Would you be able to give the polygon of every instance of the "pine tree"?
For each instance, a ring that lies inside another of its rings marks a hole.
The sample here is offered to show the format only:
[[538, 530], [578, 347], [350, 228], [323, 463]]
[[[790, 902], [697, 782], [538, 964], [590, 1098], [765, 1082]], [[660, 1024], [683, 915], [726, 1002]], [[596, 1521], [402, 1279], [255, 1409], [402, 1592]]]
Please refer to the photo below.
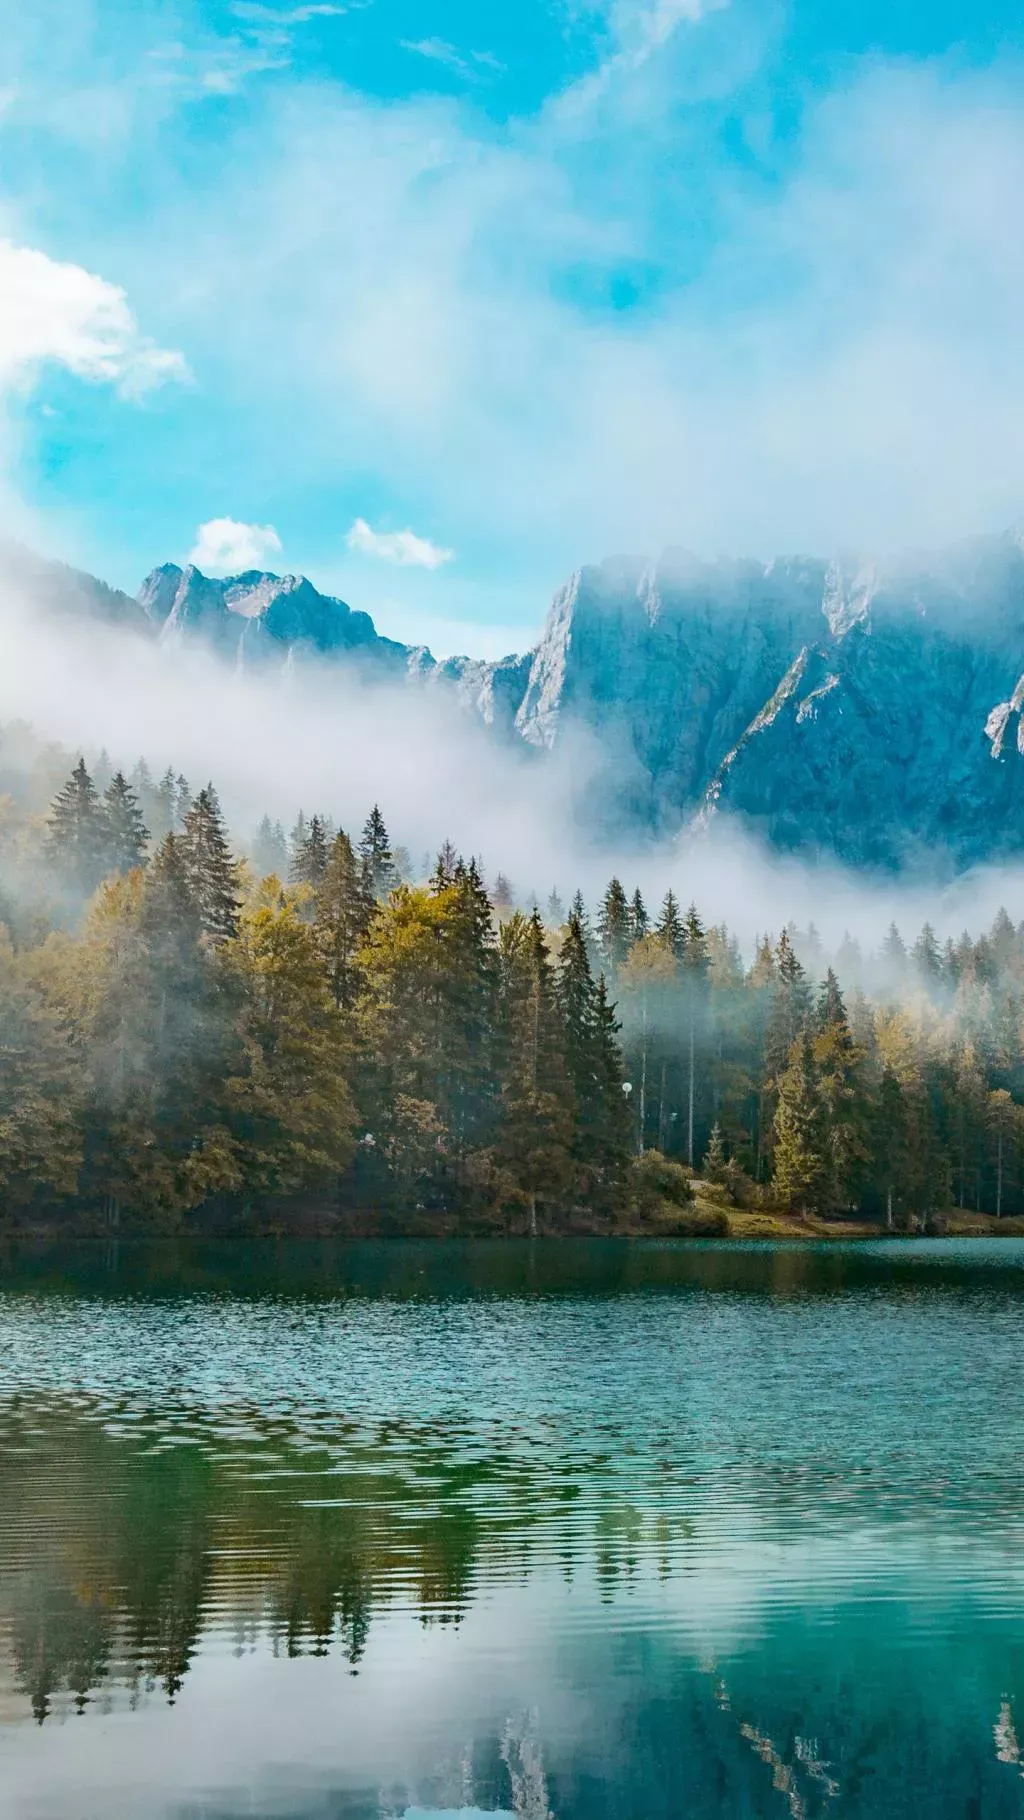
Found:
[[239, 900], [237, 868], [230, 851], [216, 792], [209, 783], [197, 795], [188, 812], [180, 840], [186, 880], [198, 910], [202, 931], [214, 943], [227, 941], [237, 933]]
[[575, 1108], [566, 1074], [564, 1035], [543, 928], [536, 912], [528, 919], [518, 912], [502, 926], [499, 951], [502, 1054], [502, 1119], [496, 1143], [499, 1160], [528, 1204], [530, 1232], [537, 1232], [539, 1203], [543, 1200], [557, 1208], [563, 1204], [573, 1179], [571, 1150]]
[[155, 845], [159, 845], [167, 834], [177, 831], [177, 797], [176, 782], [172, 768], [168, 766], [153, 793], [150, 825], [151, 837]]
[[175, 796], [174, 831], [180, 833], [184, 828], [186, 818], [192, 802], [191, 790], [188, 781], [183, 774], [179, 774], [175, 782]]
[[716, 1119], [711, 1129], [708, 1145], [703, 1162], [702, 1172], [705, 1179], [714, 1184], [721, 1184], [726, 1179], [727, 1162], [724, 1143], [720, 1125]]
[[691, 903], [685, 922], [682, 967], [683, 1008], [687, 1037], [687, 1161], [693, 1168], [696, 1154], [697, 1064], [698, 1042], [703, 1033], [707, 1007], [709, 962], [706, 934], [696, 906]]
[[614, 1210], [629, 1172], [631, 1149], [630, 1115], [623, 1087], [621, 1055], [615, 1038], [618, 1028], [603, 979], [594, 983], [584, 935], [578, 916], [571, 912], [565, 930], [558, 966], [557, 993], [563, 1021], [566, 1070], [576, 1103], [572, 1147], [576, 1192], [588, 1202], [609, 1213]]
[[498, 1089], [496, 1038], [498, 987], [498, 962], [494, 940], [492, 907], [475, 861], [456, 861], [451, 885], [442, 893], [442, 975], [435, 1057], [436, 1102], [457, 1160], [482, 1147], [492, 1138]]
[[300, 863], [300, 856], [304, 848], [307, 835], [307, 822], [304, 812], [300, 809], [297, 816], [296, 821], [288, 837], [288, 873], [291, 877], [295, 866]]
[[665, 894], [655, 932], [676, 958], [682, 958], [686, 939], [685, 928], [676, 897], [670, 888]]
[[322, 882], [327, 868], [329, 849], [324, 820], [314, 813], [296, 846], [291, 860], [290, 875], [294, 882], [307, 884], [315, 888]]
[[54, 869], [72, 889], [83, 895], [90, 895], [99, 883], [104, 873], [105, 817], [93, 781], [85, 765], [84, 758], [80, 758], [67, 782], [59, 792], [51, 807], [45, 842], [46, 855]]
[[258, 826], [252, 849], [252, 859], [255, 872], [260, 879], [273, 876], [282, 881], [288, 869], [289, 859], [287, 842], [280, 821], [272, 823], [268, 815], [264, 814]]
[[496, 876], [493, 888], [492, 897], [495, 915], [499, 921], [510, 915], [514, 908], [514, 898], [511, 884], [505, 874], [499, 871]]
[[457, 857], [454, 847], [450, 840], [445, 840], [438, 852], [429, 881], [432, 889], [439, 893], [449, 888], [454, 881], [456, 875]]
[[810, 1014], [811, 994], [804, 970], [795, 953], [788, 932], [783, 930], [774, 958], [775, 963], [770, 1015], [765, 1036], [765, 1068], [769, 1080], [777, 1080], [788, 1065], [793, 1044], [806, 1026]]
[[630, 945], [630, 910], [625, 892], [619, 880], [613, 877], [608, 886], [603, 899], [598, 919], [598, 935], [602, 960], [609, 978], [613, 979], [624, 961]]
[[367, 934], [372, 907], [363, 886], [362, 871], [348, 836], [340, 830], [332, 843], [324, 874], [316, 888], [315, 928], [318, 946], [334, 1001], [340, 1008], [351, 1010], [355, 1002], [359, 979], [356, 958]]
[[563, 903], [556, 888], [553, 888], [548, 897], [546, 914], [549, 927], [556, 929], [561, 928], [565, 921], [565, 912]]
[[918, 979], [923, 987], [928, 991], [934, 991], [941, 981], [942, 975], [942, 959], [934, 931], [930, 924], [926, 922], [912, 948], [912, 959]]
[[640, 889], [636, 888], [630, 904], [628, 923], [630, 943], [634, 944], [642, 940], [646, 936], [649, 926], [649, 918]]
[[851, 1203], [857, 1166], [867, 1160], [868, 1150], [863, 1131], [863, 1108], [857, 1082], [857, 1055], [842, 994], [835, 973], [829, 968], [816, 1008], [813, 1053], [819, 1086], [824, 1146], [820, 1206], [837, 1212]]
[[810, 1037], [805, 1030], [794, 1042], [788, 1063], [779, 1081], [778, 1100], [774, 1121], [775, 1185], [777, 1196], [789, 1210], [805, 1215], [817, 1209], [820, 1204], [826, 1172], [823, 1120]]
[[375, 803], [365, 824], [359, 845], [359, 854], [362, 863], [365, 887], [376, 902], [384, 901], [398, 884], [388, 834], [379, 808]]
[[121, 773], [117, 771], [106, 790], [103, 805], [103, 840], [105, 871], [123, 874], [145, 863], [145, 853], [149, 835], [134, 793]]

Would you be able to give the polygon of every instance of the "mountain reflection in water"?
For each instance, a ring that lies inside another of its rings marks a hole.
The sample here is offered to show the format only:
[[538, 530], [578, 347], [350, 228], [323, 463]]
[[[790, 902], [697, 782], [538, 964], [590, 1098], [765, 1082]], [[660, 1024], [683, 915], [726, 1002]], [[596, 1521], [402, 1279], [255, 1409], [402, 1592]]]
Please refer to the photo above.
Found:
[[12, 1255], [0, 1276], [0, 1782], [13, 1820], [261, 1815], [280, 1817], [441, 1815], [596, 1816], [1007, 1816], [1024, 1814], [1024, 1419], [1022, 1408], [1024, 1245], [980, 1242], [830, 1248], [600, 1245], [145, 1248]]

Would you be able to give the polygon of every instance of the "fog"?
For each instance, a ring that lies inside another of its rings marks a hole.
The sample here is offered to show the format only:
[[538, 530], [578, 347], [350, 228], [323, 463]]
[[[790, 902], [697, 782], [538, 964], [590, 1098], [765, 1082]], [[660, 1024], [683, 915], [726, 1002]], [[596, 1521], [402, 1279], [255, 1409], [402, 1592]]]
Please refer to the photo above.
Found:
[[827, 948], [837, 948], [847, 930], [870, 952], [893, 920], [910, 936], [928, 919], [942, 936], [987, 928], [1001, 903], [1019, 921], [1024, 893], [1024, 865], [984, 867], [949, 882], [867, 880], [831, 862], [776, 856], [737, 823], [722, 816], [706, 833], [655, 844], [616, 845], [593, 837], [582, 817], [581, 800], [609, 764], [621, 768], [629, 759], [581, 732], [570, 734], [552, 754], [502, 742], [439, 687], [366, 684], [330, 666], [248, 671], [232, 668], [199, 646], [171, 646], [92, 620], [50, 616], [28, 590], [8, 588], [0, 598], [0, 631], [5, 659], [0, 676], [0, 724], [27, 720], [39, 737], [94, 758], [103, 748], [126, 773], [142, 755], [156, 776], [170, 764], [197, 788], [210, 778], [218, 788], [234, 840], [244, 846], [264, 812], [290, 827], [299, 809], [326, 814], [356, 836], [373, 802], [379, 802], [394, 842], [409, 849], [415, 872], [446, 838], [466, 855], [475, 854], [491, 883], [499, 870], [509, 877], [520, 900], [581, 890], [592, 908], [614, 872], [630, 892], [639, 885], [652, 911], [670, 886], [684, 906], [695, 900], [706, 922], [727, 923], [749, 956], [758, 934], [813, 921]]

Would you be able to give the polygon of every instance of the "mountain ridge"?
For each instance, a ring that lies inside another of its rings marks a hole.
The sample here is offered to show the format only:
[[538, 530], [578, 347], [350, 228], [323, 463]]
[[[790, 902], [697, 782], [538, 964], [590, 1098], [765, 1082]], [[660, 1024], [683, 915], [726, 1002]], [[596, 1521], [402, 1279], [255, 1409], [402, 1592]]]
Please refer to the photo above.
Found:
[[856, 866], [894, 870], [923, 861], [957, 869], [1024, 850], [1024, 553], [1019, 535], [1009, 532], [879, 563], [806, 557], [706, 561], [672, 548], [655, 561], [625, 555], [581, 567], [556, 593], [536, 647], [500, 660], [446, 657], [381, 636], [369, 615], [319, 591], [306, 577], [255, 571], [215, 580], [192, 566], [165, 564], [150, 572], [134, 600], [83, 574], [22, 556], [22, 568], [35, 590], [66, 612], [77, 600], [91, 616], [136, 628], [164, 643], [198, 640], [235, 664], [322, 663], [347, 668], [368, 682], [390, 681], [437, 690], [500, 737], [548, 753], [583, 728], [601, 754], [581, 811], [603, 833], [664, 837], [707, 829], [722, 813], [737, 817], [779, 851], [826, 852]]

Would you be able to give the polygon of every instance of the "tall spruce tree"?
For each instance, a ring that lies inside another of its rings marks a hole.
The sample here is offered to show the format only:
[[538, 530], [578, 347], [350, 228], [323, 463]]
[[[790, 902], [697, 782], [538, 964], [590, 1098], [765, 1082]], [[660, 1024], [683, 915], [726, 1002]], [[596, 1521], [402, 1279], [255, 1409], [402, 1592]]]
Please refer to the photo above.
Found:
[[45, 850], [49, 862], [68, 887], [84, 896], [94, 891], [104, 874], [106, 824], [101, 801], [84, 761], [81, 757], [51, 806], [45, 841]]
[[641, 891], [638, 886], [630, 902], [628, 926], [631, 945], [643, 940], [649, 929], [649, 918]]
[[321, 884], [328, 866], [329, 846], [324, 819], [319, 814], [313, 814], [296, 844], [291, 861], [290, 874], [295, 883], [303, 883], [315, 888]]
[[708, 1005], [709, 958], [707, 936], [696, 906], [691, 903], [685, 922], [681, 980], [687, 1051], [686, 1155], [689, 1166], [694, 1167], [696, 1152], [697, 1070], [699, 1044], [704, 1032]]
[[456, 1160], [488, 1143], [493, 1135], [498, 1087], [496, 1022], [498, 997], [498, 961], [494, 938], [492, 907], [475, 860], [466, 863], [458, 859], [451, 884], [440, 894], [445, 908], [441, 928], [443, 960], [436, 1047], [436, 1101], [450, 1138]]
[[353, 1008], [357, 996], [359, 977], [356, 960], [369, 928], [372, 904], [364, 888], [362, 870], [346, 833], [339, 830], [332, 843], [324, 873], [316, 888], [315, 928], [318, 946], [334, 1002], [347, 1012]]
[[119, 770], [112, 778], [103, 798], [103, 845], [105, 869], [108, 873], [125, 873], [144, 863], [149, 836], [135, 794]]
[[805, 1030], [793, 1043], [788, 1063], [779, 1080], [777, 1105], [774, 1118], [775, 1188], [777, 1196], [790, 1211], [806, 1215], [819, 1209], [825, 1188], [826, 1166], [826, 1136], [810, 1035]]
[[621, 1055], [616, 1041], [617, 1025], [603, 981], [593, 980], [583, 929], [575, 912], [567, 922], [558, 964], [557, 993], [563, 1021], [566, 1071], [576, 1103], [571, 1150], [575, 1173], [575, 1192], [581, 1200], [610, 1215], [621, 1198], [631, 1159], [631, 1121], [623, 1086]]
[[280, 821], [272, 822], [268, 814], [264, 814], [258, 826], [252, 848], [252, 863], [257, 876], [261, 879], [274, 876], [283, 881], [289, 865], [288, 845]]
[[575, 1110], [571, 1086], [567, 1079], [563, 1029], [543, 926], [536, 912], [528, 919], [518, 912], [502, 926], [499, 947], [501, 1026], [501, 1068], [502, 1118], [497, 1141], [497, 1156], [526, 1203], [531, 1234], [538, 1230], [538, 1208], [543, 1203], [555, 1212], [564, 1205], [572, 1184], [571, 1149]]
[[366, 821], [359, 844], [359, 854], [362, 865], [365, 887], [375, 901], [383, 902], [398, 883], [390, 842], [384, 820], [379, 808], [375, 803]]
[[225, 942], [237, 934], [239, 905], [238, 870], [230, 850], [217, 794], [211, 782], [199, 792], [188, 811], [180, 840], [185, 877], [197, 909], [203, 934], [215, 943]]
[[686, 940], [685, 927], [676, 897], [670, 888], [665, 894], [655, 931], [659, 938], [670, 950], [677, 960], [682, 958]]
[[631, 921], [629, 904], [623, 886], [616, 876], [609, 883], [603, 898], [598, 918], [598, 935], [602, 962], [609, 978], [613, 980], [628, 953], [631, 937]]

